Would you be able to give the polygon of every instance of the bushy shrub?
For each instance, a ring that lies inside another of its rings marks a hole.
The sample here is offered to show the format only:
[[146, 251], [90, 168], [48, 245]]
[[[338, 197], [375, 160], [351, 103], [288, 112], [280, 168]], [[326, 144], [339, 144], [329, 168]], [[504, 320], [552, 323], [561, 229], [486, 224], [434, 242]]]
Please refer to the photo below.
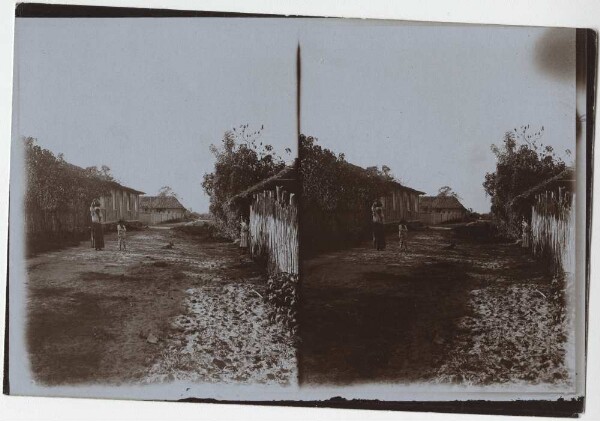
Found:
[[282, 320], [293, 336], [297, 337], [298, 329], [297, 313], [298, 311], [298, 275], [286, 273], [277, 273], [271, 275], [267, 281], [267, 292], [266, 299], [272, 304], [273, 312], [269, 317], [271, 321], [278, 321]]
[[217, 241], [226, 239], [223, 235], [221, 231], [214, 223], [210, 222], [204, 222], [199, 224], [187, 225], [181, 225], [173, 227], [172, 229], [177, 232], [196, 237], [196, 238], [204, 240], [213, 240]]

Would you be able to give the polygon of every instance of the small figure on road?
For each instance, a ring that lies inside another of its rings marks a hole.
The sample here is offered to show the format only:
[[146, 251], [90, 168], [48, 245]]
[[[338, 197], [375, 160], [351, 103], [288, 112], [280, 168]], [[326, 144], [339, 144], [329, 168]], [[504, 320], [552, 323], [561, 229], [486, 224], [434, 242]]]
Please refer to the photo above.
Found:
[[407, 226], [404, 221], [401, 221], [398, 228], [399, 228], [399, 232], [400, 250], [402, 252], [404, 251], [408, 251], [407, 242], [408, 231]]
[[104, 240], [102, 222], [102, 217], [100, 203], [98, 199], [94, 199], [90, 207], [90, 211], [92, 222], [92, 245], [96, 250], [100, 250], [104, 249]]
[[376, 250], [385, 250], [385, 243], [384, 218], [383, 207], [382, 203], [377, 199], [372, 205], [371, 209], [372, 213], [373, 229], [373, 240], [374, 246]]
[[243, 249], [247, 249], [249, 245], [249, 227], [245, 219], [242, 217], [240, 220], [240, 238], [239, 247]]
[[119, 250], [127, 251], [126, 250], [126, 227], [125, 223], [122, 219], [118, 221], [117, 226], [118, 242], [119, 246]]

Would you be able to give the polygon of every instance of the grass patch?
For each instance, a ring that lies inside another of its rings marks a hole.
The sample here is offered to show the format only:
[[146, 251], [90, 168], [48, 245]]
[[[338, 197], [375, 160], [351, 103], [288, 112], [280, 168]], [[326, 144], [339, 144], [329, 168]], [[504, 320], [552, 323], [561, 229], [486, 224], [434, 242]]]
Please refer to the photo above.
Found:
[[224, 241], [229, 241], [218, 229], [216, 225], [210, 222], [202, 222], [192, 225], [186, 225], [178, 226], [171, 228], [175, 231], [201, 240]]

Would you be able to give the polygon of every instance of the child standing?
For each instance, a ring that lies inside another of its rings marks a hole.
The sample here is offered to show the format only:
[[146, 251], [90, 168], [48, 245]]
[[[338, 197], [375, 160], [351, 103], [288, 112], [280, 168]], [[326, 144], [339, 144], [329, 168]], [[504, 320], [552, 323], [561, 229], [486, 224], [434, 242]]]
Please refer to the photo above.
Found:
[[400, 251], [408, 251], [407, 244], [407, 234], [408, 230], [406, 225], [402, 221], [399, 225], [399, 233], [400, 247]]
[[119, 250], [127, 251], [126, 250], [126, 228], [125, 224], [123, 220], [119, 220], [117, 224], [118, 242], [119, 246]]
[[526, 219], [524, 217], [522, 220], [522, 239], [521, 246], [524, 248], [528, 248], [530, 244], [528, 243], [530, 243], [529, 238], [530, 240], [530, 227]]
[[239, 247], [244, 250], [248, 248], [249, 244], [249, 228], [248, 224], [245, 219], [241, 218], [240, 221], [240, 238]]

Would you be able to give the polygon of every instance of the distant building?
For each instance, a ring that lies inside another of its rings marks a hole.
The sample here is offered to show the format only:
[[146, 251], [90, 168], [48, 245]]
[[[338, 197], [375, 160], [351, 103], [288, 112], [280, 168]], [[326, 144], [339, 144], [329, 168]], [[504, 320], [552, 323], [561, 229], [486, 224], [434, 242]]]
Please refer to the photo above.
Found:
[[[402, 184], [393, 180], [389, 180], [378, 174], [378, 166], [363, 168], [353, 164], [347, 163], [348, 167], [360, 174], [366, 174], [375, 175], [384, 180], [387, 186], [387, 191], [385, 195], [379, 198], [383, 206], [385, 224], [396, 224], [402, 221], [408, 222], [419, 218], [419, 197], [425, 193]], [[362, 179], [357, 176], [357, 180]]]
[[187, 213], [186, 209], [175, 196], [142, 196], [140, 199], [140, 221], [148, 225], [152, 225], [175, 220], [179, 220], [185, 217]]
[[145, 193], [122, 185], [116, 182], [107, 182], [110, 188], [110, 193], [99, 198], [101, 207], [102, 219], [102, 224], [109, 224], [114, 223], [121, 219], [129, 222], [135, 221], [139, 221], [140, 196]]
[[468, 210], [464, 207], [456, 197], [452, 196], [424, 196], [420, 198], [419, 209], [419, 218], [423, 223], [431, 225], [439, 224], [447, 222], [455, 222], [464, 220], [468, 214]]
[[[363, 168], [353, 164], [347, 163], [348, 168], [356, 172], [356, 180], [360, 183], [366, 175], [379, 177], [387, 184], [387, 191], [385, 195], [379, 198], [383, 207], [383, 216], [386, 224], [396, 224], [402, 221], [406, 222], [415, 220], [419, 218], [419, 197], [426, 193], [412, 188], [391, 179], [389, 180], [383, 176], [379, 175], [377, 166]], [[370, 207], [369, 210], [368, 208], [370, 222]]]
[[393, 181], [389, 181], [389, 193], [380, 199], [383, 205], [385, 222], [387, 224], [396, 224], [402, 221], [408, 222], [419, 218], [420, 196], [425, 193]]

